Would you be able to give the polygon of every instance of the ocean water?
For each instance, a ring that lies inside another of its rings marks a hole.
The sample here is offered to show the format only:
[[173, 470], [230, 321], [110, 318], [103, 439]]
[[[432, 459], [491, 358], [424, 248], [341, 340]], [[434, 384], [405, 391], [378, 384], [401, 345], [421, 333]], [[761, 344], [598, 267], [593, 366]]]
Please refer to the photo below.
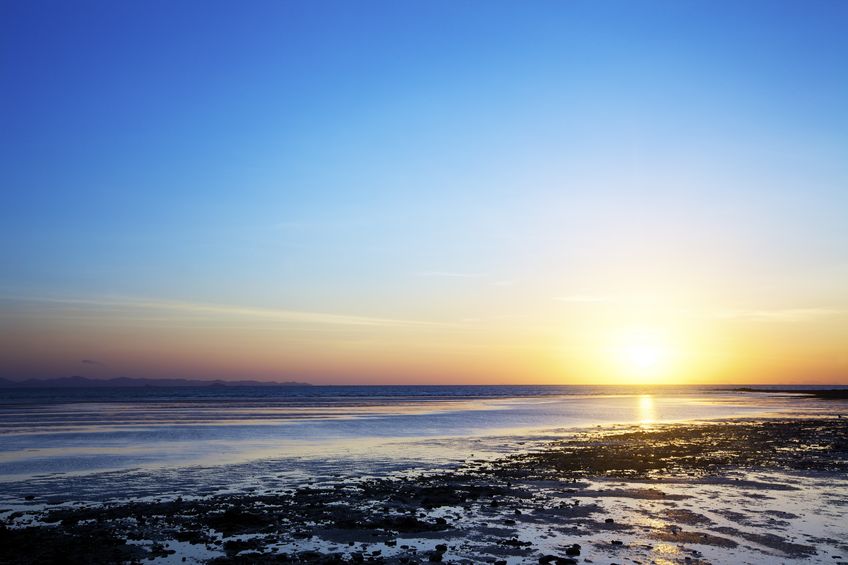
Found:
[[572, 428], [613, 423], [640, 423], [646, 425], [661, 422], [752, 415], [791, 410], [821, 410], [821, 402], [808, 398], [735, 391], [728, 387], [444, 386], [317, 386], [309, 387], [211, 387], [64, 389], [0, 389], [0, 482], [16, 482], [39, 478], [140, 470], [170, 470], [199, 466], [207, 468], [255, 462], [311, 459], [324, 462], [378, 459], [382, 461], [461, 459], [472, 449], [504, 452], [528, 438], [543, 438]]

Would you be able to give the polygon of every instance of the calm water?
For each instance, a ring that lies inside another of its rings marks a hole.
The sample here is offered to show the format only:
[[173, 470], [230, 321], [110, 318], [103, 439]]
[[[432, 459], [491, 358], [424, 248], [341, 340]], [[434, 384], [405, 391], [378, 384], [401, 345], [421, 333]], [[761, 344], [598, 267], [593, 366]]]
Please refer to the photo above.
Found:
[[[396, 457], [446, 457], [445, 445], [453, 446], [455, 456], [468, 449], [461, 442], [488, 437], [520, 437], [565, 428], [615, 422], [642, 423], [735, 416], [791, 409], [814, 409], [818, 401], [731, 391], [724, 387], [440, 386], [313, 387], [215, 387], [30, 390], [0, 389], [0, 481], [15, 481], [38, 475], [59, 475], [128, 469], [173, 468], [190, 465], [226, 465], [251, 461], [309, 457], [331, 460], [336, 457], [367, 456], [378, 452]], [[440, 449], [423, 449], [439, 443]]]

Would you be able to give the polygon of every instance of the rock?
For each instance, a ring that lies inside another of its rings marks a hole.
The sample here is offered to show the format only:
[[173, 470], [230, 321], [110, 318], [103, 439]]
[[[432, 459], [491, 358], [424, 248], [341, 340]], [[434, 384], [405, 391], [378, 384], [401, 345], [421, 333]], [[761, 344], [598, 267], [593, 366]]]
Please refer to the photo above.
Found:
[[442, 553], [437, 552], [433, 552], [429, 554], [428, 560], [431, 562], [441, 562], [443, 558], [442, 557]]
[[610, 524], [615, 522], [616, 521], [612, 518], [607, 518], [606, 520], [605, 518], [605, 523]]
[[447, 551], [448, 547], [446, 544], [437, 544], [435, 547], [435, 551], [440, 552], [438, 553], [443, 553]]
[[581, 552], [580, 547], [571, 546], [565, 550], [566, 555], [571, 556], [579, 556]]
[[500, 544], [518, 548], [531, 546], [533, 542], [527, 541], [521, 541], [516, 538], [512, 538], [510, 539], [497, 541]]
[[623, 542], [620, 540], [612, 540], [611, 543], [612, 545], [621, 546], [623, 545]]

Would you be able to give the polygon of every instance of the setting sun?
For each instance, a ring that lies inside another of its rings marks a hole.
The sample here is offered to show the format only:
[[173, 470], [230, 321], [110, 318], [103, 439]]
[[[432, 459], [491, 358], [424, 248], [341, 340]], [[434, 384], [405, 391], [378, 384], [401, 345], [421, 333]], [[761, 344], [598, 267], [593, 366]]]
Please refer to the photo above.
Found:
[[630, 380], [637, 380], [641, 382], [648, 382], [665, 379], [670, 375], [673, 363], [674, 349], [670, 344], [669, 338], [662, 332], [658, 330], [635, 329], [622, 332], [616, 337], [612, 350], [612, 355], [621, 375]]

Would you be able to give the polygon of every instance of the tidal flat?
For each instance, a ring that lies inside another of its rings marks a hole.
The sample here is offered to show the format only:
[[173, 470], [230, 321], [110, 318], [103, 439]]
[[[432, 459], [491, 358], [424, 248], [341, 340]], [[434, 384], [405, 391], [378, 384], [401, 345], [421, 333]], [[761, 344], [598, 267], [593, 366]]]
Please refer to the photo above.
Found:
[[836, 415], [730, 419], [700, 422], [601, 426], [564, 433], [561, 438], [527, 442], [514, 453], [494, 458], [471, 458], [441, 469], [402, 469], [379, 477], [335, 472], [317, 479], [263, 481], [260, 487], [207, 494], [174, 488], [143, 498], [88, 503], [59, 501], [54, 493], [34, 491], [18, 504], [0, 509], [0, 563], [198, 563], [414, 563], [437, 562], [510, 564], [525, 563], [681, 564], [772, 563], [848, 563], [848, 418]]

